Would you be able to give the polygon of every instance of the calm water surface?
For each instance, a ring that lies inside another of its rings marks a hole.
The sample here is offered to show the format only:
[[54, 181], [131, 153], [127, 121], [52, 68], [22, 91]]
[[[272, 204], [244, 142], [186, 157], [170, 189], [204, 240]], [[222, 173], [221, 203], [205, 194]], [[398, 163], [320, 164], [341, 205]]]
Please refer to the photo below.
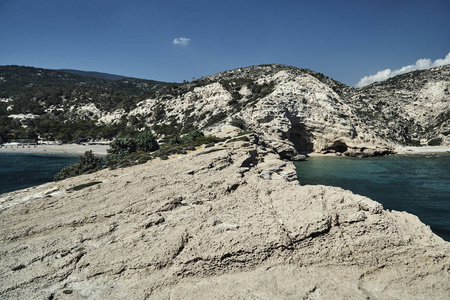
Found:
[[309, 158], [308, 161], [295, 163], [299, 180], [302, 185], [311, 184], [320, 184], [340, 187], [368, 197], [383, 204], [386, 209], [405, 211], [417, 215], [423, 222], [431, 227], [434, 232], [446, 240], [450, 242], [450, 154], [440, 154], [438, 155], [397, 155], [385, 157], [360, 159], [343, 157], [331, 157]]
[[0, 194], [41, 184], [52, 181], [54, 176], [63, 168], [79, 161], [79, 155], [66, 155], [44, 154], [35, 154], [25, 153], [21, 154], [11, 153], [0, 153]]

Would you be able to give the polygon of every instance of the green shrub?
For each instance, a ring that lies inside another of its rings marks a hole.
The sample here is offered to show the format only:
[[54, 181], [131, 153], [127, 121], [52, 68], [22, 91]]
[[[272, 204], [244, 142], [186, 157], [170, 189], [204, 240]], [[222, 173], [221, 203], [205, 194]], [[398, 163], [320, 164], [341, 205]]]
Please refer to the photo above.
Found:
[[[195, 147], [205, 144], [210, 144], [211, 146], [218, 142], [226, 140], [224, 139], [220, 139], [214, 136], [205, 136], [200, 130], [194, 130], [181, 138], [177, 135], [171, 138], [169, 142], [162, 144], [159, 149], [153, 152], [149, 155], [142, 150], [128, 153], [130, 147], [125, 147], [131, 143], [132, 139], [125, 141], [122, 139], [118, 139], [111, 143], [112, 147], [108, 151], [107, 162], [105, 166], [112, 169], [121, 168], [144, 163], [154, 158], [159, 157], [163, 160], [168, 160], [169, 155], [178, 154], [185, 154], [190, 150], [195, 150]], [[121, 152], [123, 156], [116, 155]]]
[[147, 162], [148, 161], [152, 159], [152, 157], [148, 155], [144, 155], [140, 157], [139, 156], [138, 162], [137, 160], [138, 164], [142, 164]]
[[216, 136], [208, 135], [210, 136], [207, 136], [197, 137], [193, 142], [194, 145], [197, 146], [205, 144], [216, 143], [220, 141]]
[[235, 118], [230, 122], [230, 126], [231, 125], [235, 127], [240, 128], [240, 129], [245, 130], [246, 126], [246, 125], [245, 121], [239, 118]]
[[76, 176], [88, 173], [95, 171], [99, 169], [101, 165], [101, 158], [94, 156], [93, 151], [85, 151], [84, 155], [80, 156], [80, 161], [73, 165], [63, 168], [60, 172], [55, 175], [54, 180], [57, 181]]
[[200, 137], [202, 137], [204, 136], [203, 132], [202, 132], [198, 130], [194, 130], [182, 138], [181, 141], [182, 142], [184, 143], [193, 141]]
[[155, 151], [159, 149], [159, 145], [156, 140], [155, 136], [152, 134], [150, 130], [146, 130], [142, 132], [137, 135], [136, 140], [137, 149], [142, 151], [149, 152]]
[[428, 141], [428, 145], [431, 146], [437, 146], [441, 145], [442, 141], [442, 139], [440, 138], [433, 138], [435, 139], [430, 139], [432, 140]]
[[108, 154], [107, 156], [107, 160], [119, 160], [129, 155], [137, 150], [137, 145], [134, 139], [130, 138], [119, 138], [114, 140], [114, 141], [110, 143], [110, 147], [107, 150]]
[[179, 135], [177, 135], [175, 136], [169, 140], [169, 144], [172, 145], [177, 145], [182, 143], [182, 140], [181, 140]]

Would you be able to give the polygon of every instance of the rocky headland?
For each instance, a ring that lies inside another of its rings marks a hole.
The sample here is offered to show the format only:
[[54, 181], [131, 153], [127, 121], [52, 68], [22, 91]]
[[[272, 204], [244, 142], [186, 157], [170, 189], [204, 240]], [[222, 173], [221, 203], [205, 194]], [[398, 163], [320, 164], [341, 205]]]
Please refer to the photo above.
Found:
[[[122, 169], [107, 170], [1, 195], [0, 200], [0, 299], [447, 299], [450, 295], [450, 245], [437, 236], [415, 216], [404, 212], [384, 210], [381, 204], [339, 188], [323, 186], [302, 186], [297, 180], [293, 164], [281, 159], [274, 149], [262, 144], [255, 136], [250, 136], [250, 142], [221, 143], [209, 148], [201, 148], [184, 155], [172, 155], [169, 160], [155, 159], [144, 164]], [[81, 188], [86, 182], [94, 185]]]

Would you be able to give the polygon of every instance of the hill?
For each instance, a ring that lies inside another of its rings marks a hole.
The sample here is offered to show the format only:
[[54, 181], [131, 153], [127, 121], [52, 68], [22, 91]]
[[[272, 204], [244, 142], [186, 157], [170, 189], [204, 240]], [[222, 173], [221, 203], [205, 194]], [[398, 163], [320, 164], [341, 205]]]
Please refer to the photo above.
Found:
[[[93, 111], [100, 110], [104, 113], [113, 112], [118, 109], [129, 111], [139, 102], [154, 95], [159, 90], [172, 84], [157, 81], [129, 78], [124, 78], [114, 81], [77, 75], [55, 70], [15, 66], [0, 66], [0, 135], [4, 140], [8, 139], [8, 133], [15, 133], [16, 138], [34, 138], [39, 135], [66, 141], [73, 141], [74, 139], [100, 137], [110, 138], [125, 130], [127, 124], [116, 124], [116, 126], [101, 126], [93, 116]], [[121, 123], [118, 119], [116, 123]]]
[[126, 78], [126, 76], [124, 76], [112, 74], [98, 72], [69, 69], [59, 69], [59, 71], [63, 71], [64, 72], [82, 76], [87, 77], [102, 79], [115, 81], [116, 80], [120, 80]]
[[[147, 127], [151, 127], [160, 139], [166, 139], [198, 129], [213, 133], [226, 124], [233, 124], [257, 132], [268, 143], [277, 145], [276, 150], [285, 157], [295, 156], [299, 152], [341, 152], [349, 155], [362, 156], [381, 155], [392, 152], [398, 145], [448, 145], [450, 129], [450, 104], [449, 81], [450, 65], [401, 75], [360, 89], [354, 89], [314, 71], [282, 65], [261, 65], [227, 71], [201, 78], [194, 81], [176, 84], [125, 78], [114, 81], [84, 77], [57, 71], [11, 66], [1, 67], [0, 98], [0, 116], [3, 121], [3, 140], [7, 131], [17, 131], [21, 136], [33, 134], [48, 135], [67, 141], [77, 138], [109, 138], [119, 135], [125, 136]], [[27, 133], [22, 130], [23, 126], [27, 126]], [[7, 127], [8, 122], [16, 125]]]
[[449, 145], [450, 123], [450, 65], [412, 72], [394, 77], [382, 82], [373, 84], [355, 91], [351, 97], [356, 114], [364, 118], [371, 127], [376, 128], [380, 135], [403, 144], [418, 145], [425, 143], [432, 145]]

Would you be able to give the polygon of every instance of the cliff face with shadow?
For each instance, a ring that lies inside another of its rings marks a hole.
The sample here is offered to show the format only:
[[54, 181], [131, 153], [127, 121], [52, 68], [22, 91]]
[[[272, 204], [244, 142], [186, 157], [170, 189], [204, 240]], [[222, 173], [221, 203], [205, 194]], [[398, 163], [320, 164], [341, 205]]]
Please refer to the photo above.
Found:
[[449, 145], [450, 123], [450, 66], [444, 66], [422, 71], [416, 71], [359, 89], [350, 88], [321, 74], [309, 70], [280, 65], [262, 65], [228, 71], [205, 77], [183, 85], [166, 88], [158, 97], [140, 102], [130, 114], [144, 117], [146, 122], [157, 132], [166, 132], [168, 127], [181, 132], [196, 128], [214, 132], [223, 125], [233, 123], [237, 118], [244, 126], [261, 134], [269, 142], [279, 148], [279, 153], [288, 157], [298, 152], [340, 152], [352, 155], [384, 155], [400, 145]]
[[[165, 161], [156, 159], [145, 164], [122, 169], [100, 171], [95, 173], [2, 195], [0, 199], [0, 279], [0, 298], [8, 299], [444, 299], [450, 296], [450, 245], [437, 236], [416, 217], [407, 213], [384, 210], [381, 204], [339, 188], [322, 186], [302, 186], [297, 182], [293, 163], [282, 161], [270, 146], [260, 144], [253, 135], [250, 142], [232, 142], [194, 151], [186, 155], [176, 155]], [[89, 182], [98, 183], [79, 190], [73, 188]]]

